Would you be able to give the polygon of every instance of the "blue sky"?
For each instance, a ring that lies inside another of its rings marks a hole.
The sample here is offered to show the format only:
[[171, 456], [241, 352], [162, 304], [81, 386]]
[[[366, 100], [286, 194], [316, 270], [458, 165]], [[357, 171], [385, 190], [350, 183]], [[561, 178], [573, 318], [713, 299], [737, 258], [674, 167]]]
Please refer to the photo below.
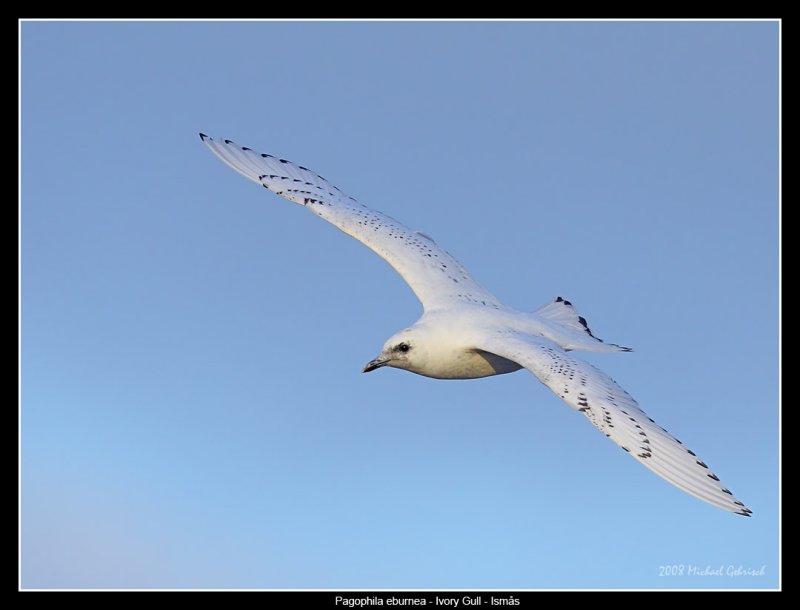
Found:
[[[28, 23], [22, 23], [22, 587], [473, 588], [770, 588], [779, 584], [778, 443], [778, 24], [769, 22], [252, 23]], [[291, 159], [320, 173], [361, 201], [431, 235], [509, 306], [532, 310], [558, 294], [570, 299], [600, 338], [634, 347], [634, 353], [587, 355], [629, 391], [649, 414], [702, 457], [756, 514], [749, 520], [715, 509], [673, 488], [633, 461], [526, 372], [473, 381], [443, 382], [394, 370], [360, 373], [390, 335], [417, 319], [421, 307], [403, 281], [379, 258], [326, 223], [234, 174], [200, 144], [198, 130]], [[688, 576], [690, 567], [761, 569], [763, 577]], [[684, 576], [659, 576], [662, 567], [684, 566]]]

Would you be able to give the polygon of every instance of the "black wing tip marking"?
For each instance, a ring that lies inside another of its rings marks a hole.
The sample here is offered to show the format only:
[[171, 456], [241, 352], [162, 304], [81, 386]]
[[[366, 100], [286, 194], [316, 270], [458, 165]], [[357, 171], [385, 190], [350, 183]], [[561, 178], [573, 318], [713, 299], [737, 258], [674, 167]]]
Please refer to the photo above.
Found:
[[[748, 508], [740, 501], [734, 499], [734, 504], [739, 508], [733, 512], [737, 514], [742, 516], [751, 517], [754, 512]], [[726, 488], [722, 488], [721, 491], [731, 496], [733, 495], [731, 491]], [[717, 480], [715, 477], [711, 477], [709, 474], [708, 476]]]
[[[290, 161], [282, 158], [277, 158], [273, 155], [266, 153], [257, 153], [263, 158], [270, 158], [277, 159], [282, 164], [294, 164]], [[201, 141], [206, 142], [206, 140], [213, 141], [213, 138], [202, 132], [198, 132]], [[224, 139], [223, 142], [227, 145], [236, 145], [236, 143], [229, 139]], [[240, 146], [241, 150], [256, 153], [250, 147]], [[296, 165], [300, 169], [312, 173], [309, 169], [300, 165]], [[324, 182], [328, 182], [325, 178], [317, 174], [315, 175]], [[349, 199], [356, 203], [358, 203], [354, 197], [349, 196]], [[336, 186], [332, 185], [330, 186], [335, 190], [341, 192]], [[295, 182], [302, 182], [302, 180], [294, 179]], [[313, 185], [308, 181], [304, 182], [309, 185]], [[258, 178], [260, 180], [265, 176], [262, 176]], [[332, 196], [335, 194], [331, 192], [330, 195]]]
[[[589, 328], [587, 320], [583, 316], [577, 315], [578, 322], [587, 334], [594, 339], [602, 343], [606, 342], [595, 336]], [[557, 296], [554, 302], [558, 303], [562, 303], [566, 306], [575, 308], [574, 307], [570, 300], [565, 299], [561, 296]], [[619, 345], [610, 342], [609, 345], [613, 346], [624, 352], [633, 352], [632, 348]]]

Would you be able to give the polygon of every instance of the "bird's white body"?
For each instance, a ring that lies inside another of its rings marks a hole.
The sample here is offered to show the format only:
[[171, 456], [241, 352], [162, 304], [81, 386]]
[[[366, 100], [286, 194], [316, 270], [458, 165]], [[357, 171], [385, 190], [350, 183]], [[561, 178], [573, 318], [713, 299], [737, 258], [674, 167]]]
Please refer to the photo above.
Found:
[[385, 343], [380, 354], [363, 369], [367, 372], [387, 365], [437, 379], [468, 379], [510, 373], [525, 367], [571, 407], [585, 416], [598, 430], [649, 469], [682, 490], [720, 508], [746, 516], [752, 512], [725, 487], [705, 463], [643, 412], [634, 399], [606, 374], [568, 352], [576, 351], [623, 352], [631, 350], [596, 338], [568, 300], [557, 297], [534, 312], [518, 312], [506, 306], [474, 280], [459, 262], [422, 233], [412, 231], [388, 216], [365, 207], [310, 170], [271, 155], [256, 153], [229, 140], [217, 141], [201, 133], [201, 140], [222, 160], [239, 173], [292, 202], [300, 204], [371, 248], [397, 270], [422, 302], [425, 312], [414, 325], [398, 332]]
[[440, 379], [472, 379], [513, 372], [523, 368], [519, 364], [476, 348], [491, 330], [494, 322], [498, 327], [512, 325], [522, 327], [530, 326], [531, 320], [524, 314], [507, 311], [492, 311], [493, 316], [487, 317], [485, 309], [468, 305], [452, 310], [427, 312], [412, 327], [393, 336], [387, 343], [389, 348], [404, 341], [413, 343], [413, 356], [389, 365], [425, 376]]
[[[413, 356], [407, 361], [391, 365], [425, 376], [440, 379], [471, 379], [513, 372], [522, 369], [522, 365], [476, 347], [483, 345], [500, 331], [513, 331], [550, 340], [565, 350], [598, 351], [631, 351], [612, 344], [608, 344], [581, 332], [554, 322], [537, 313], [520, 312], [504, 306], [493, 308], [471, 304], [463, 304], [444, 309], [425, 311], [420, 319], [411, 327], [398, 333], [386, 342], [390, 346], [406, 340], [414, 342]], [[562, 299], [560, 306], [566, 309], [572, 305]]]

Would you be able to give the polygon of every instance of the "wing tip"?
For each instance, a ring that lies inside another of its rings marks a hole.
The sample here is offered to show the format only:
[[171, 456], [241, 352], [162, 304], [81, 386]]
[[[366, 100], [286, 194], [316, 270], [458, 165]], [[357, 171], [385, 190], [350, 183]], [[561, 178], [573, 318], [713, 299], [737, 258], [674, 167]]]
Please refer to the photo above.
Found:
[[[545, 305], [536, 310], [533, 314], [542, 316], [558, 324], [560, 328], [569, 332], [573, 336], [564, 338], [566, 342], [560, 346], [570, 345], [569, 349], [579, 349], [585, 351], [598, 351], [631, 352], [632, 348], [604, 341], [593, 334], [585, 317], [579, 315], [575, 307], [571, 301], [559, 295]], [[579, 333], [579, 338], [575, 337], [575, 332]], [[592, 340], [586, 339], [587, 335]]]

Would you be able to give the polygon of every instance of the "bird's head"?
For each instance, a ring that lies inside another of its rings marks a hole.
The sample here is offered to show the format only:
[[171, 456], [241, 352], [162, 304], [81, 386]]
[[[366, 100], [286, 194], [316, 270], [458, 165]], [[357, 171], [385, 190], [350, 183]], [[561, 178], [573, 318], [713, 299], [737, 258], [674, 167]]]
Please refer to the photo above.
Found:
[[412, 327], [397, 333], [386, 341], [380, 354], [364, 367], [363, 372], [369, 372], [387, 366], [414, 371], [419, 363], [420, 355], [420, 332]]

